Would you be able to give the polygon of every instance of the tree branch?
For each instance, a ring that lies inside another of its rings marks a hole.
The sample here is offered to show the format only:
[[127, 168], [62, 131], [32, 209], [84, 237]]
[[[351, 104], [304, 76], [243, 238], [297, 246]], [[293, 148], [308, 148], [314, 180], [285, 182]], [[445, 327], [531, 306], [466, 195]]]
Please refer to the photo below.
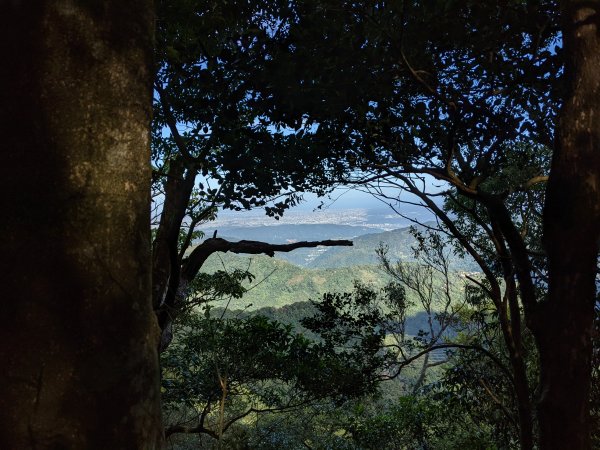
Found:
[[201, 158], [194, 157], [190, 152], [187, 144], [177, 128], [177, 122], [170, 107], [169, 97], [167, 92], [158, 82], [153, 85], [160, 97], [161, 106], [165, 117], [165, 121], [172, 135], [174, 141], [180, 153], [186, 162], [191, 167], [197, 167], [201, 162]]
[[524, 183], [522, 184], [521, 189], [523, 190], [527, 190], [534, 186], [535, 185], [541, 183], [545, 183], [547, 182], [549, 177], [545, 175], [539, 175], [541, 176], [536, 176], [531, 178]]
[[288, 252], [300, 248], [307, 248], [321, 246], [353, 246], [352, 241], [348, 240], [303, 241], [287, 244], [272, 244], [258, 241], [242, 240], [237, 242], [233, 242], [220, 238], [211, 238], [204, 241], [192, 251], [188, 258], [184, 261], [181, 274], [183, 278], [190, 279], [194, 277], [200, 269], [208, 257], [215, 252], [230, 252], [240, 254], [264, 254], [273, 257], [276, 252]]
[[206, 428], [201, 425], [197, 425], [189, 427], [182, 425], [172, 425], [165, 429], [165, 437], [167, 438], [176, 433], [193, 434], [206, 434], [214, 438], [214, 439], [218, 439], [218, 434], [212, 430]]
[[399, 362], [397, 371], [390, 375], [385, 379], [393, 379], [400, 375], [401, 371], [412, 362], [427, 354], [436, 350], [445, 349], [451, 349], [455, 348], [460, 349], [472, 350], [480, 352], [486, 356], [495, 363], [497, 367], [501, 370], [514, 387], [515, 380], [512, 374], [508, 368], [500, 361], [501, 360], [488, 350], [480, 346], [476, 345], [466, 344], [449, 343], [447, 344], [438, 344], [426, 348], [416, 354], [411, 356], [403, 361]]
[[190, 292], [190, 284], [197, 274], [208, 257], [216, 252], [227, 252], [251, 254], [264, 254], [273, 257], [276, 252], [288, 252], [298, 248], [305, 248], [321, 246], [353, 246], [352, 240], [344, 240], [304, 241], [287, 244], [270, 244], [265, 242], [244, 240], [236, 242], [228, 241], [217, 237], [205, 240], [192, 251], [188, 257], [183, 260], [179, 274], [177, 288], [171, 289], [171, 295], [167, 296], [157, 312], [158, 323], [161, 330], [161, 340], [159, 348], [160, 352], [164, 351], [170, 343], [172, 338], [171, 325], [178, 312], [178, 308], [182, 306]]

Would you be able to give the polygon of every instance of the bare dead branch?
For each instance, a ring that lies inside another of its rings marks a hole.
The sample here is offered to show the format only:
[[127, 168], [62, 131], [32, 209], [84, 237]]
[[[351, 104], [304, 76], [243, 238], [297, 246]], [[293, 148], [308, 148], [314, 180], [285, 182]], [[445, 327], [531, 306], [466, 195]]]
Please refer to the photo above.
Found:
[[211, 238], [204, 241], [191, 252], [188, 258], [184, 261], [181, 273], [183, 277], [190, 279], [194, 277], [209, 256], [216, 252], [230, 252], [238, 254], [265, 254], [271, 257], [275, 256], [275, 252], [288, 252], [300, 248], [307, 248], [321, 246], [353, 246], [352, 241], [348, 240], [303, 241], [286, 244], [273, 244], [257, 241], [243, 240], [235, 242], [230, 241], [220, 238]]
[[479, 352], [486, 356], [495, 363], [498, 368], [502, 371], [513, 386], [514, 386], [514, 378], [511, 372], [500, 360], [500, 359], [488, 350], [480, 346], [465, 344], [447, 343], [449, 344], [440, 344], [428, 347], [407, 359], [401, 362], [396, 372], [388, 377], [390, 379], [396, 378], [406, 366], [421, 357], [436, 350], [445, 349], [450, 349], [454, 348], [472, 350]]

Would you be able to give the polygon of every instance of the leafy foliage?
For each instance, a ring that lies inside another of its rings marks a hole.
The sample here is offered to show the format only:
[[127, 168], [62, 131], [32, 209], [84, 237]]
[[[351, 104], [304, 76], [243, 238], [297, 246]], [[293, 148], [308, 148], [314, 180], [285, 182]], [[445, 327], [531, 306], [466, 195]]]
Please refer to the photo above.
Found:
[[356, 411], [350, 430], [358, 448], [366, 449], [431, 448], [448, 450], [473, 449], [493, 449], [498, 448], [493, 443], [486, 424], [478, 423], [471, 418], [466, 410], [458, 411], [439, 397], [422, 396], [404, 396], [391, 405], [386, 405], [377, 412], [367, 412], [363, 407]]
[[[560, 11], [556, 2], [404, 1], [400, 2], [309, 0], [298, 2], [246, 2], [161, 4], [154, 157], [158, 190], [167, 190], [167, 174], [177, 161], [186, 160], [188, 180], [198, 174], [206, 178], [196, 188], [197, 201], [187, 211], [193, 222], [207, 217], [216, 205], [237, 209], [275, 202], [266, 212], [276, 215], [299, 200], [298, 190], [326, 192], [338, 183], [359, 184], [393, 205], [400, 195], [385, 189], [407, 190], [434, 211], [442, 223], [439, 228], [454, 240], [457, 250], [473, 256], [485, 277], [471, 277], [467, 297], [475, 311], [465, 310], [475, 320], [465, 322], [463, 331], [483, 333], [476, 344], [506, 366], [514, 381], [518, 407], [500, 376], [465, 359], [445, 381], [460, 391], [458, 408], [474, 407], [482, 418], [502, 413], [509, 420], [487, 430], [501, 445], [512, 445], [513, 428], [520, 428], [523, 448], [532, 448], [534, 390], [529, 379], [536, 371], [525, 323], [534, 330], [546, 354], [553, 353], [555, 328], [540, 320], [559, 310], [544, 300], [549, 279], [541, 237], [544, 190], [538, 186], [547, 179], [550, 153], [558, 137], [555, 128], [565, 94]], [[333, 294], [325, 299], [318, 321], [306, 323], [322, 333], [329, 350], [342, 349], [382, 318], [365, 306], [377, 298], [366, 291], [355, 295]], [[494, 400], [499, 408], [478, 404], [482, 391]], [[431, 192], [428, 176], [440, 181], [446, 190]], [[404, 284], [389, 289], [401, 300], [405, 299]], [[559, 363], [548, 370], [560, 384]], [[412, 277], [413, 284], [424, 286], [425, 278]], [[445, 198], [443, 208], [432, 199], [434, 195]], [[485, 314], [490, 299], [495, 314]], [[519, 414], [519, 424], [513, 423], [515, 408]], [[474, 395], [477, 382], [483, 390]]]
[[[266, 81], [267, 64], [286, 29], [287, 19], [292, 15], [291, 6], [286, 2], [210, 2], [201, 4], [190, 1], [162, 1], [158, 3], [156, 100], [155, 105], [153, 157], [158, 175], [166, 172], [171, 160], [183, 156], [190, 170], [195, 170], [204, 180], [196, 186], [195, 195], [200, 202], [238, 210], [262, 205], [270, 215], [279, 215], [285, 209], [296, 204], [300, 198], [294, 190], [320, 190], [302, 175], [309, 164], [303, 157], [299, 157], [295, 135], [272, 131], [280, 126], [269, 117], [270, 101], [257, 87]], [[269, 198], [275, 202], [267, 205]]]
[[199, 424], [196, 432], [216, 433], [216, 418], [208, 414], [220, 401], [223, 409], [227, 403], [226, 417], [222, 419], [222, 432], [238, 420], [248, 415], [296, 408], [324, 398], [337, 402], [376, 391], [376, 374], [383, 363], [383, 357], [379, 355], [382, 337], [376, 331], [364, 332], [348, 345], [332, 346], [327, 341], [315, 342], [293, 331], [291, 325], [284, 325], [261, 316], [252, 316], [244, 318], [213, 318], [208, 309], [204, 316], [193, 314], [188, 317], [183, 328], [179, 330], [174, 341], [163, 356], [163, 402], [168, 411], [187, 409], [186, 420], [195, 415]]

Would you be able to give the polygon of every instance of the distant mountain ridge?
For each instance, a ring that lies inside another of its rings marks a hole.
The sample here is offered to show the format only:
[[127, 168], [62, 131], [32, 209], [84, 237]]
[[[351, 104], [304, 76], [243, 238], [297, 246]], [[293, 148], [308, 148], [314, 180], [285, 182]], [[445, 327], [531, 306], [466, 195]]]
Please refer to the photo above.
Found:
[[[226, 236], [236, 239], [256, 240], [279, 244], [288, 242], [321, 240], [330, 239], [349, 239], [366, 234], [383, 232], [383, 230], [376, 228], [363, 226], [328, 224], [281, 224], [279, 225], [238, 227], [219, 227], [217, 231], [219, 236]], [[212, 235], [212, 229], [206, 228], [206, 235]]]
[[310, 261], [306, 266], [313, 268], [328, 268], [349, 267], [355, 265], [378, 265], [379, 261], [376, 254], [376, 249], [382, 245], [387, 248], [389, 257], [393, 260], [414, 261], [414, 254], [412, 247], [416, 244], [416, 240], [410, 231], [410, 227], [395, 230], [362, 235], [354, 238], [352, 247], [330, 247]]
[[[229, 253], [218, 253], [211, 256], [204, 265], [202, 271], [209, 273], [219, 270], [232, 270], [236, 268], [250, 271], [256, 277], [254, 282], [247, 285], [248, 291], [242, 299], [233, 301], [230, 307], [234, 309], [246, 309], [250, 303], [249, 309], [253, 310], [264, 307], [276, 307], [319, 298], [326, 292], [346, 292], [352, 290], [354, 279], [369, 284], [376, 288], [382, 287], [390, 280], [378, 266], [379, 262], [375, 251], [381, 244], [387, 248], [389, 258], [393, 261], [415, 262], [413, 247], [417, 243], [409, 227], [384, 232], [346, 225], [303, 224], [238, 228], [236, 235], [221, 235], [229, 240], [250, 239], [279, 243], [300, 240], [345, 239], [352, 238], [354, 245], [350, 247], [321, 247], [305, 249], [298, 249], [288, 253], [277, 252], [275, 259], [264, 255], [237, 255]], [[473, 263], [454, 257], [451, 262], [453, 269], [459, 271], [477, 271]], [[320, 231], [317, 235], [311, 234], [312, 230]], [[236, 230], [230, 227], [228, 233]]]
[[[379, 262], [375, 251], [382, 245], [388, 249], [388, 256], [393, 261], [397, 260], [410, 262], [415, 261], [413, 248], [417, 243], [411, 232], [411, 227], [404, 227], [389, 231], [383, 231], [376, 228], [361, 226], [326, 224], [284, 224], [280, 225], [248, 227], [224, 227], [219, 229], [219, 236], [232, 240], [255, 240], [278, 244], [302, 241], [315, 241], [329, 239], [351, 239], [354, 245], [350, 247], [322, 247], [299, 249], [287, 253], [283, 252], [277, 252], [275, 257], [301, 267], [317, 269], [350, 267], [360, 265], [377, 265]], [[451, 262], [456, 270], [477, 271], [471, 261], [453, 258]]]

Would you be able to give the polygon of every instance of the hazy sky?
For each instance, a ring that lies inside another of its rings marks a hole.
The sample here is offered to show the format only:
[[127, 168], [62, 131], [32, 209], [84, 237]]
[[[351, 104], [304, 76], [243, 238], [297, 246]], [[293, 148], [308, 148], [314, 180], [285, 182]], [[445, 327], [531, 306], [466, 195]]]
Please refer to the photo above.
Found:
[[367, 208], [369, 209], [383, 207], [382, 203], [371, 195], [370, 194], [354, 190], [342, 189], [341, 188], [335, 190], [330, 196], [319, 198], [313, 194], [305, 194], [304, 196], [305, 202], [298, 206], [297, 209], [307, 210], [317, 208], [322, 202], [324, 207], [331, 209]]

